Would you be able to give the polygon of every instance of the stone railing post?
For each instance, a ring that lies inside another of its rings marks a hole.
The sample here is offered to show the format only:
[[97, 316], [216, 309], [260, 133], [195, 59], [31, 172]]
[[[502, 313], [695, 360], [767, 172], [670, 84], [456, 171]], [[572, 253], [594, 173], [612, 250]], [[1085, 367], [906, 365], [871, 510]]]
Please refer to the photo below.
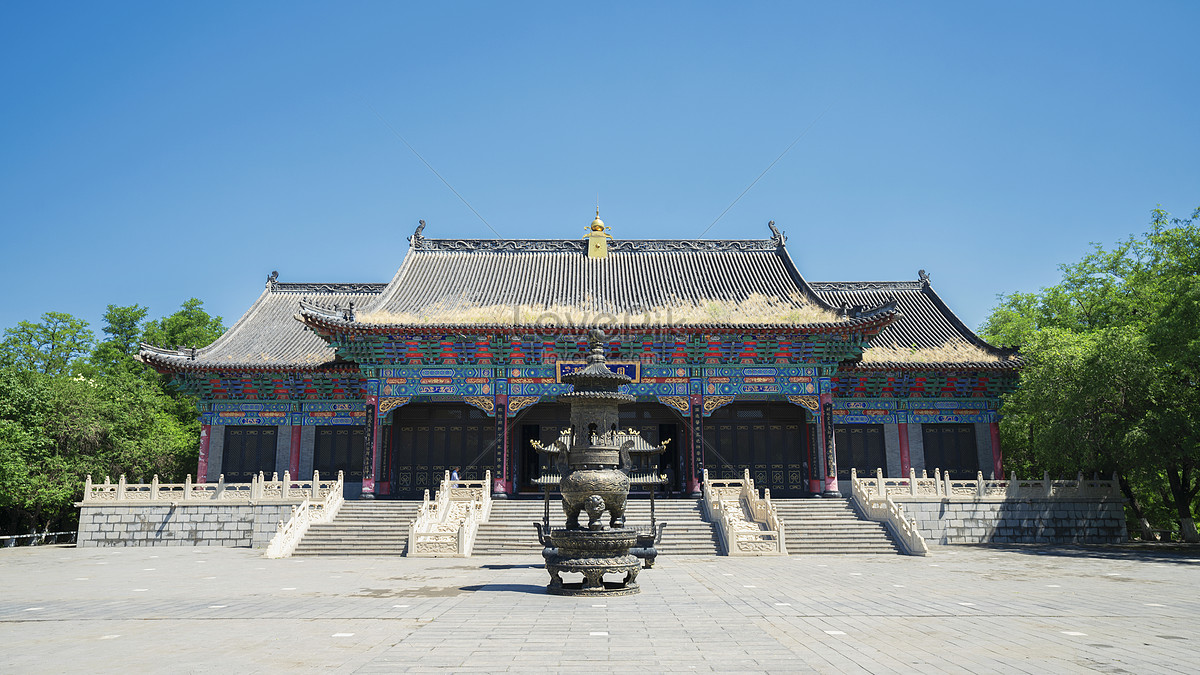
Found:
[[290, 470], [285, 470], [283, 474], [283, 480], [281, 486], [281, 498], [285, 499], [289, 498], [290, 492], [290, 485], [291, 481]]
[[910, 466], [909, 470], [909, 474], [910, 494], [915, 497], [918, 493], [917, 486], [917, 482], [916, 478], [915, 469]]
[[192, 497], [192, 476], [190, 473], [186, 475], [184, 487], [184, 492], [183, 499], [186, 501]]
[[119, 475], [118, 485], [117, 500], [121, 501], [125, 500], [126, 478], [124, 474]]
[[986, 487], [983, 475], [981, 471], [977, 471], [977, 496], [982, 497], [986, 496]]
[[320, 478], [319, 471], [314, 469], [312, 482], [311, 489], [311, 498], [315, 500], [319, 498], [319, 482]]
[[150, 501], [157, 501], [159, 497], [159, 478], [157, 474], [153, 474], [151, 483], [150, 492]]
[[1053, 492], [1053, 485], [1049, 475], [1049, 471], [1044, 471], [1043, 482], [1044, 496], [1048, 498], [1052, 496]]
[[1080, 495], [1084, 493], [1084, 476], [1081, 470], [1077, 476], [1076, 493]]
[[884, 486], [884, 479], [882, 469], [881, 467], [876, 467], [876, 479], [877, 495], [881, 497], [887, 495], [888, 493]]
[[935, 469], [934, 478], [935, 485], [936, 489], [936, 493], [939, 497], [943, 496], [943, 485], [941, 477], [940, 469]]
[[92, 479], [91, 474], [87, 474], [85, 480], [85, 489], [83, 495], [83, 501], [87, 501], [90, 499], [92, 491]]

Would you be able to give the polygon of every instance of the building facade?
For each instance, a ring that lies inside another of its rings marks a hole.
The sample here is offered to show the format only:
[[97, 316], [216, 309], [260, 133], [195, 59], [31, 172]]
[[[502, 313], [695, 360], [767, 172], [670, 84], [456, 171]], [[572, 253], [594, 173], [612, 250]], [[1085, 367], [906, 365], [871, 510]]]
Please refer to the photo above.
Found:
[[738, 240], [610, 240], [598, 218], [584, 240], [426, 239], [421, 224], [397, 273], [389, 283], [282, 283], [273, 272], [263, 292], [241, 319], [213, 344], [197, 350], [172, 350], [143, 344], [140, 358], [198, 397], [203, 427], [197, 480], [242, 480], [254, 473], [346, 472], [348, 493], [376, 497], [408, 497], [435, 485], [444, 471], [457, 466], [463, 478], [479, 478], [491, 468], [497, 494], [530, 493], [541, 468], [530, 441], [556, 438], [568, 415], [555, 398], [568, 390], [561, 377], [584, 364], [589, 329], [606, 330], [608, 363], [629, 375], [636, 402], [621, 408], [621, 424], [669, 447], [656, 463], [676, 491], [695, 492], [703, 469], [718, 477], [740, 476], [744, 469], [778, 497], [835, 492], [852, 469], [896, 475], [938, 468], [956, 475], [1003, 473], [997, 431], [999, 396], [1015, 386], [1021, 359], [982, 341], [938, 297], [923, 270], [914, 282], [809, 282], [800, 274], [773, 222], [771, 238]]

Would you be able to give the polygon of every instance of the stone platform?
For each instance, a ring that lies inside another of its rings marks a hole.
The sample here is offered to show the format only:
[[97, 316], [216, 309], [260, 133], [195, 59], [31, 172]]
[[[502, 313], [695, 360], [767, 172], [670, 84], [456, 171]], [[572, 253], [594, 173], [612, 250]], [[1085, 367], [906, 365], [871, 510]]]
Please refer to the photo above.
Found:
[[388, 557], [262, 559], [254, 550], [210, 547], [78, 548], [53, 546], [0, 550], [0, 673], [251, 672], [628, 672], [759, 672], [1192, 673], [1200, 669], [1200, 548], [1138, 547], [934, 547], [929, 557], [820, 555], [749, 558], [660, 556], [655, 567], [640, 574], [641, 595], [603, 599], [551, 597], [545, 590], [546, 573], [540, 555], [443, 559]]

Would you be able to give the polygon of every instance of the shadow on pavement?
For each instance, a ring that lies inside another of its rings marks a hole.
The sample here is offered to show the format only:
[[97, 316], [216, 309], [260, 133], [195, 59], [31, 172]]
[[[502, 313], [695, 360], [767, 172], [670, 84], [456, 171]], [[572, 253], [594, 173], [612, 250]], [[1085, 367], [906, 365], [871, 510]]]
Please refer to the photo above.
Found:
[[1003, 551], [1034, 556], [1088, 558], [1200, 565], [1200, 544], [1140, 543], [1115, 545], [1058, 545], [1036, 544], [992, 544], [973, 546], [975, 548]]
[[512, 592], [532, 594], [546, 594], [546, 586], [542, 585], [520, 584], [482, 584], [460, 587], [460, 590], [470, 592], [487, 591]]

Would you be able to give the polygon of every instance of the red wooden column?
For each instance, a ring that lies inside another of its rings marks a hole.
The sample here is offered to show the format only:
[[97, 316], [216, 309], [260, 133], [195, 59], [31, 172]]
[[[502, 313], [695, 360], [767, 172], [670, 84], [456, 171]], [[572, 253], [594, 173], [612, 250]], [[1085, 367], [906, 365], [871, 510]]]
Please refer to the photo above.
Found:
[[196, 483], [205, 483], [207, 478], [211, 429], [211, 425], [202, 425], [200, 437], [200, 444]]
[[366, 401], [368, 418], [367, 423], [372, 425], [371, 444], [368, 450], [369, 458], [364, 463], [364, 474], [362, 484], [362, 498], [370, 499], [374, 497], [375, 487], [376, 464], [379, 453], [379, 427], [377, 411], [378, 401], [378, 396], [367, 396]]
[[514, 493], [513, 484], [509, 475], [509, 438], [508, 395], [504, 392], [507, 388], [507, 382], [501, 379], [496, 387], [495, 406], [497, 443], [500, 453], [497, 461], [493, 462], [497, 472], [493, 474], [493, 484], [492, 489], [493, 495], [505, 495]]
[[901, 469], [901, 476], [906, 477], [909, 475], [911, 466], [909, 443], [907, 431], [907, 423], [898, 423], [899, 446]]
[[824, 490], [824, 478], [826, 471], [826, 460], [825, 415], [819, 399], [817, 409], [814, 413], [814, 419], [816, 424], [814, 461], [811, 470], [810, 490], [818, 497]]
[[813, 410], [811, 416], [811, 422], [807, 414], [805, 418], [806, 424], [812, 427], [806, 429], [806, 435], [805, 442], [807, 455], [808, 473], [808, 492], [819, 495], [822, 490], [822, 484], [820, 478], [823, 473], [821, 457], [823, 453], [823, 444], [821, 440], [822, 432], [822, 421], [819, 411]]
[[510, 437], [509, 418], [506, 405], [505, 409], [499, 410], [497, 414], [501, 417], [502, 421], [501, 427], [502, 437], [502, 460], [501, 464], [502, 478], [500, 486], [505, 494], [512, 494], [515, 492], [511, 475], [509, 458], [511, 450], [510, 447]]
[[989, 426], [991, 438], [995, 477], [997, 479], [1001, 479], [1004, 477], [1002, 448], [1000, 442], [998, 422], [991, 422]]
[[293, 479], [299, 478], [299, 466], [301, 443], [301, 439], [302, 425], [293, 425], [291, 429], [289, 469], [289, 473]]
[[831, 497], [839, 497], [840, 493], [838, 488], [835, 437], [832, 416], [832, 394], [825, 393], [820, 395], [822, 418], [822, 436], [825, 443], [823, 456], [824, 474], [824, 496]]
[[699, 394], [693, 394], [690, 398], [691, 417], [689, 450], [686, 463], [687, 480], [686, 488], [691, 494], [695, 495], [701, 492], [699, 475], [700, 469], [703, 465], [703, 396]]

